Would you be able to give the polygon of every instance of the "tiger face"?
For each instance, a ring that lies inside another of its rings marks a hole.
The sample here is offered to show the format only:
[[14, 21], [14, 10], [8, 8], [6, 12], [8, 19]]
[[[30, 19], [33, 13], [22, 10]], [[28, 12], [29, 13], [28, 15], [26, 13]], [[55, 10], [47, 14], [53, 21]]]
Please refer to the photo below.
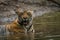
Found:
[[33, 11], [28, 10], [27, 12], [26, 10], [24, 11], [17, 10], [16, 12], [18, 16], [18, 23], [22, 25], [26, 26], [32, 23], [33, 17], [33, 13], [32, 15]]

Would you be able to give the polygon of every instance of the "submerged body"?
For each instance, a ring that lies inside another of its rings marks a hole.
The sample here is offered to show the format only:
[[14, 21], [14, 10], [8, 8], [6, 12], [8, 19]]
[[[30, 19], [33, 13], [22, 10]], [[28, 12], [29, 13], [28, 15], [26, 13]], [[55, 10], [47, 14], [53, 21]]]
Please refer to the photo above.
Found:
[[9, 24], [5, 25], [5, 28], [4, 35], [6, 35], [8, 40], [9, 40], [11, 39], [9, 38], [13, 38], [11, 40], [14, 39], [15, 40], [20, 40], [18, 39], [25, 40], [33, 40], [34, 38], [34, 29], [32, 23], [33, 18], [32, 13], [32, 11], [26, 11], [20, 12], [19, 8], [16, 12], [18, 16], [18, 18], [16, 20]]

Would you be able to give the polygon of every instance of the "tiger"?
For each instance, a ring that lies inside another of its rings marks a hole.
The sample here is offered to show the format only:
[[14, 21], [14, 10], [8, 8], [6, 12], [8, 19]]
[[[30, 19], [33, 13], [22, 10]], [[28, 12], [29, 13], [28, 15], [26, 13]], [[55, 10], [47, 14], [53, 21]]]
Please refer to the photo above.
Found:
[[[6, 25], [6, 29], [10, 32], [8, 32], [11, 36], [11, 34], [14, 35], [18, 36], [17, 35], [19, 36], [20, 35], [23, 40], [22, 34], [24, 36], [25, 35], [26, 36], [26, 40], [33, 40], [34, 38], [34, 31], [35, 33], [34, 28], [32, 23], [33, 19], [33, 11], [29, 10], [25, 10], [21, 11], [22, 10], [18, 9], [16, 10], [15, 11], [16, 15], [17, 13], [17, 19], [11, 23]], [[24, 38], [24, 40], [25, 40], [25, 39]]]

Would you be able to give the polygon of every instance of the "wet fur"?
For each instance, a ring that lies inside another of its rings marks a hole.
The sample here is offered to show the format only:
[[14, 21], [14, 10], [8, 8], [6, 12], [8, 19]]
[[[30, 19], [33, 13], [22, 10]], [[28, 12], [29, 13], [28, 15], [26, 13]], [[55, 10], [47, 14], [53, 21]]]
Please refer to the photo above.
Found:
[[[6, 25], [6, 29], [9, 31], [9, 35], [13, 34], [12, 35], [18, 35], [19, 36], [20, 35], [21, 37], [24, 38], [22, 37], [23, 35], [22, 34], [26, 35], [27, 38], [27, 40], [30, 40], [30, 39], [33, 40], [34, 37], [33, 36], [34, 36], [34, 28], [33, 28], [33, 24], [29, 30], [29, 32], [26, 32], [26, 30], [21, 25], [19, 25], [19, 23], [18, 23], [18, 18], [14, 21], [13, 22], [7, 25]], [[21, 12], [18, 9], [17, 12], [18, 14], [17, 15], [20, 15], [19, 13]], [[24, 15], [22, 16], [23, 17]], [[30, 26], [28, 25], [28, 26]], [[21, 33], [23, 33], [21, 34]], [[31, 14], [32, 15], [32, 14]], [[28, 15], [27, 15], [28, 16]], [[31, 21], [32, 22], [32, 21]], [[31, 24], [31, 23], [30, 24]], [[20, 34], [21, 34], [21, 35]]]

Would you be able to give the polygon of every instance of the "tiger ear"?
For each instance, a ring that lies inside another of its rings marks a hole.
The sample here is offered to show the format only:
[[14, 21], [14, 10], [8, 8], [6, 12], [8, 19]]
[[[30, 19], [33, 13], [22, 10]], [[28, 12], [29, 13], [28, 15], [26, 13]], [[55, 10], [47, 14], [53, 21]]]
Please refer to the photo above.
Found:
[[15, 10], [15, 13], [18, 15], [24, 11], [20, 8], [19, 8]]
[[33, 14], [33, 13], [32, 9], [30, 12]]
[[19, 14], [20, 12], [19, 8], [18, 10], [17, 8], [15, 11], [16, 14]]
[[28, 13], [29, 11], [32, 15], [34, 12], [33, 10], [28, 10]]

